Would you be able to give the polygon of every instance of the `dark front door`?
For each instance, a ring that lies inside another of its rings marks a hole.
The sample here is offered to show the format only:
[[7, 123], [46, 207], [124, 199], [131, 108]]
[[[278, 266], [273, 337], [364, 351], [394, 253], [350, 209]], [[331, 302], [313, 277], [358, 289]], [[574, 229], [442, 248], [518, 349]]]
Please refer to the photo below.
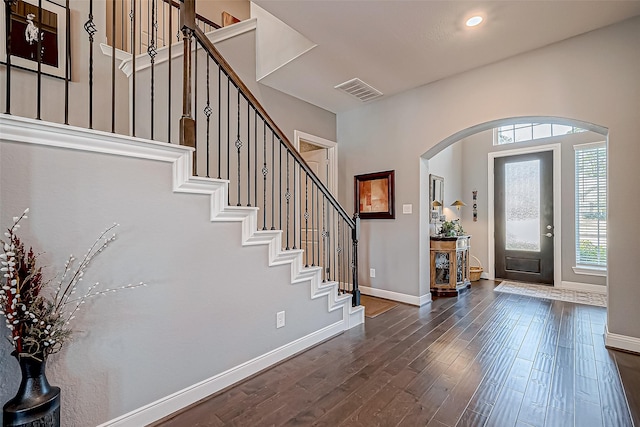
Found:
[[553, 182], [553, 151], [534, 153], [495, 158], [494, 163], [495, 240], [496, 278], [553, 285], [554, 265]]

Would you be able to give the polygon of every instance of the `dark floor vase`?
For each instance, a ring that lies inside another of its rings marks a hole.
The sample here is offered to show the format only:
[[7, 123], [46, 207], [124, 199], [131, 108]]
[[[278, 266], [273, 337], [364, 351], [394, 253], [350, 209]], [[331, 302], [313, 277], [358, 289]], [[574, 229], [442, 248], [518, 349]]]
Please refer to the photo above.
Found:
[[46, 378], [45, 371], [46, 362], [41, 362], [32, 358], [21, 358], [19, 362], [22, 374], [22, 380], [17, 395], [3, 406], [3, 427], [60, 427], [60, 388], [51, 386]]

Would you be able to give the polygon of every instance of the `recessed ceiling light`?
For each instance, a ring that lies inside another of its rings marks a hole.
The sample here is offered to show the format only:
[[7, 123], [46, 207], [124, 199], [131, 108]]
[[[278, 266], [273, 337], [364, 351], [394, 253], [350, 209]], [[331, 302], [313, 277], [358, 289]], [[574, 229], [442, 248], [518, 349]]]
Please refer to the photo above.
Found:
[[478, 25], [483, 21], [483, 17], [477, 15], [470, 18], [466, 21], [466, 26], [470, 27], [474, 27]]

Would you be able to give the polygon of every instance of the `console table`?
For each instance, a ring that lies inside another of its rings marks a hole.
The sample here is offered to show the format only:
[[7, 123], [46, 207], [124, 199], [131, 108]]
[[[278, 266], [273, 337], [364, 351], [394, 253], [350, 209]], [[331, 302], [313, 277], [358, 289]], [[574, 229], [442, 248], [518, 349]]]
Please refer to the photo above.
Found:
[[457, 296], [460, 290], [470, 287], [470, 282], [469, 278], [470, 270], [469, 259], [470, 241], [471, 235], [463, 235], [465, 236], [447, 237], [440, 237], [434, 236], [430, 237], [430, 260], [431, 270], [430, 290], [433, 296]]

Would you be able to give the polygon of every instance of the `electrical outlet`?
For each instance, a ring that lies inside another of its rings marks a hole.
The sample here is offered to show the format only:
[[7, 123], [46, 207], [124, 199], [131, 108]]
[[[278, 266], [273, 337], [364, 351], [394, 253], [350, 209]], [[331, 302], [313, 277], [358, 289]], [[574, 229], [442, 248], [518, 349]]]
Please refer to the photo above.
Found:
[[375, 269], [371, 268], [370, 271], [370, 276], [371, 278], [375, 278], [375, 273], [376, 275]]
[[278, 312], [276, 316], [276, 327], [279, 328], [284, 327], [285, 325], [285, 311], [280, 311], [282, 312]]

